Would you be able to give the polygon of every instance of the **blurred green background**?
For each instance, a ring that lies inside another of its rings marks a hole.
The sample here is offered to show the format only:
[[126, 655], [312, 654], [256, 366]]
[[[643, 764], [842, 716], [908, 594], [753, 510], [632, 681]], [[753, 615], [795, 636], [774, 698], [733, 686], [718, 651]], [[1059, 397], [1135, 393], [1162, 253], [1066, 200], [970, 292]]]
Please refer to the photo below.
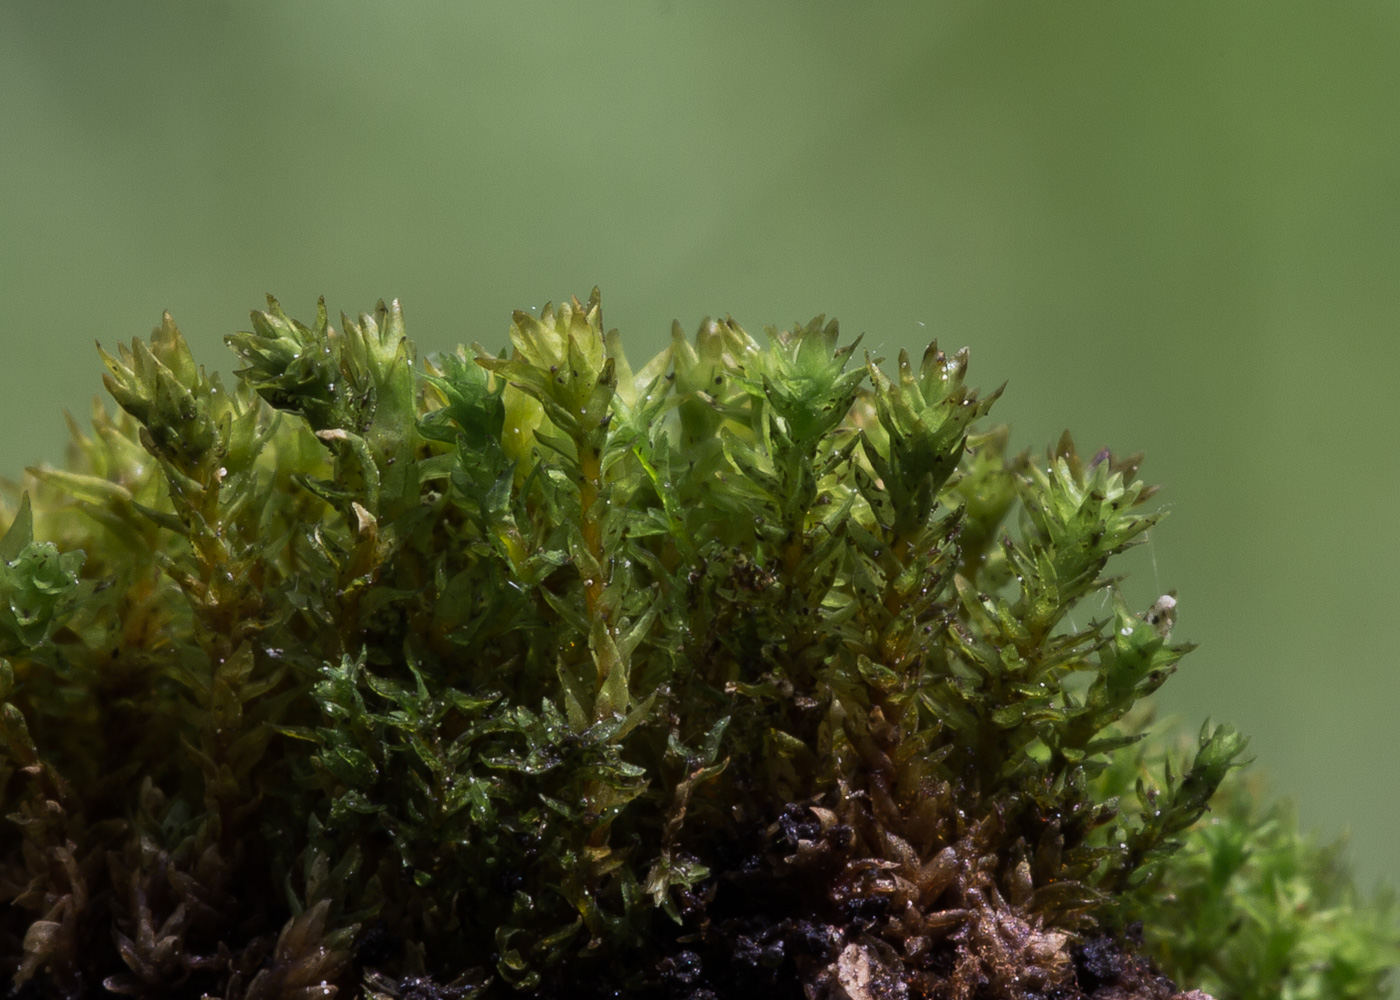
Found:
[[1296, 797], [1303, 822], [1332, 836], [1349, 827], [1361, 882], [1400, 883], [1397, 621], [1400, 604], [1400, 392], [1400, 8], [1390, 3], [767, 4], [633, 0], [623, 3], [0, 3], [0, 387], [0, 472], [63, 455], [63, 407], [84, 415], [101, 370], [92, 344], [145, 335], [168, 307], [208, 366], [233, 368], [221, 342], [270, 291], [304, 319], [324, 292], [334, 313], [399, 296], [421, 349], [504, 344], [510, 312], [602, 286], [606, 322], [623, 330], [635, 361], [663, 347], [673, 316], [692, 331], [703, 315], [730, 313], [752, 332], [827, 312], [881, 353], [971, 344], [974, 384], [1011, 383], [997, 410], [1021, 446], [1041, 449], [1069, 426], [1086, 449], [1146, 450], [1145, 478], [1163, 483], [1174, 513], [1130, 559], [1129, 599], [1144, 608], [1166, 588], [1180, 591], [1179, 635], [1203, 644], [1162, 692], [1161, 705], [1194, 729], [1208, 714], [1246, 729], [1276, 792]]

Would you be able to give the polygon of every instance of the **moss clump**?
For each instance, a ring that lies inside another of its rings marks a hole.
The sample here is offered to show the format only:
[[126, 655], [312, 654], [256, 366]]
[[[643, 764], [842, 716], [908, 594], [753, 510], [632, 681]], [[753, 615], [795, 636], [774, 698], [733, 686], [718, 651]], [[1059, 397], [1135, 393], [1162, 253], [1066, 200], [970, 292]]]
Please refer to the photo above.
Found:
[[[1228, 726], [1205, 730], [1191, 752], [1167, 760], [1145, 736], [1139, 705], [1190, 648], [1172, 641], [1173, 600], [1136, 615], [1117, 596], [1105, 565], [1155, 522], [1135, 458], [1080, 457], [1068, 435], [1042, 461], [1007, 453], [1006, 429], [977, 430], [995, 398], [966, 388], [967, 352], [900, 359], [893, 379], [820, 320], [755, 341], [732, 321], [708, 322], [635, 372], [603, 324], [595, 296], [513, 319], [511, 353], [459, 352], [417, 364], [397, 304], [331, 328], [323, 307], [311, 328], [288, 319], [274, 301], [228, 342], [244, 363], [233, 392], [198, 367], [172, 321], [105, 360], [116, 415], [98, 406], [66, 469], [36, 469], [0, 548], [4, 800], [11, 822], [0, 852], [0, 954], [16, 995], [258, 998], [364, 997], [915, 998], [1171, 997], [1173, 978], [1230, 996], [1373, 997], [1397, 943], [1393, 919], [1352, 911], [1318, 850], [1232, 806], [1214, 824], [1196, 825], [1245, 744]], [[1285, 944], [1266, 919], [1230, 945], [1195, 932], [1257, 919], [1284, 868], [1296, 895]], [[1068, 616], [1079, 601], [1108, 590], [1112, 612], [1079, 628]]]

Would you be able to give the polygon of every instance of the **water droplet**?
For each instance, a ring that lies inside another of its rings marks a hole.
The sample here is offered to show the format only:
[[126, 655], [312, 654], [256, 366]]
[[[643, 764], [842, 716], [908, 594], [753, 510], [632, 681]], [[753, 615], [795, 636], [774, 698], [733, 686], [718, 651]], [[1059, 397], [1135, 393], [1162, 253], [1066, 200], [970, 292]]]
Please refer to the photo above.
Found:
[[1132, 633], [1132, 629], [1128, 627], [1125, 627], [1120, 630], [1120, 634], [1124, 636], [1130, 636]]

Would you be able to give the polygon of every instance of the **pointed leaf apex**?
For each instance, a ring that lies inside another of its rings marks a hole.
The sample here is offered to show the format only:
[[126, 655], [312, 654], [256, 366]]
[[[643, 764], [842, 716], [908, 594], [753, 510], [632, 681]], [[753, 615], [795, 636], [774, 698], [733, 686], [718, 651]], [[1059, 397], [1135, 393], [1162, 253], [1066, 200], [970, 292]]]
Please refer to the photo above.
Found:
[[0, 542], [0, 561], [7, 563], [14, 561], [33, 540], [33, 516], [29, 491], [22, 493], [20, 508]]

